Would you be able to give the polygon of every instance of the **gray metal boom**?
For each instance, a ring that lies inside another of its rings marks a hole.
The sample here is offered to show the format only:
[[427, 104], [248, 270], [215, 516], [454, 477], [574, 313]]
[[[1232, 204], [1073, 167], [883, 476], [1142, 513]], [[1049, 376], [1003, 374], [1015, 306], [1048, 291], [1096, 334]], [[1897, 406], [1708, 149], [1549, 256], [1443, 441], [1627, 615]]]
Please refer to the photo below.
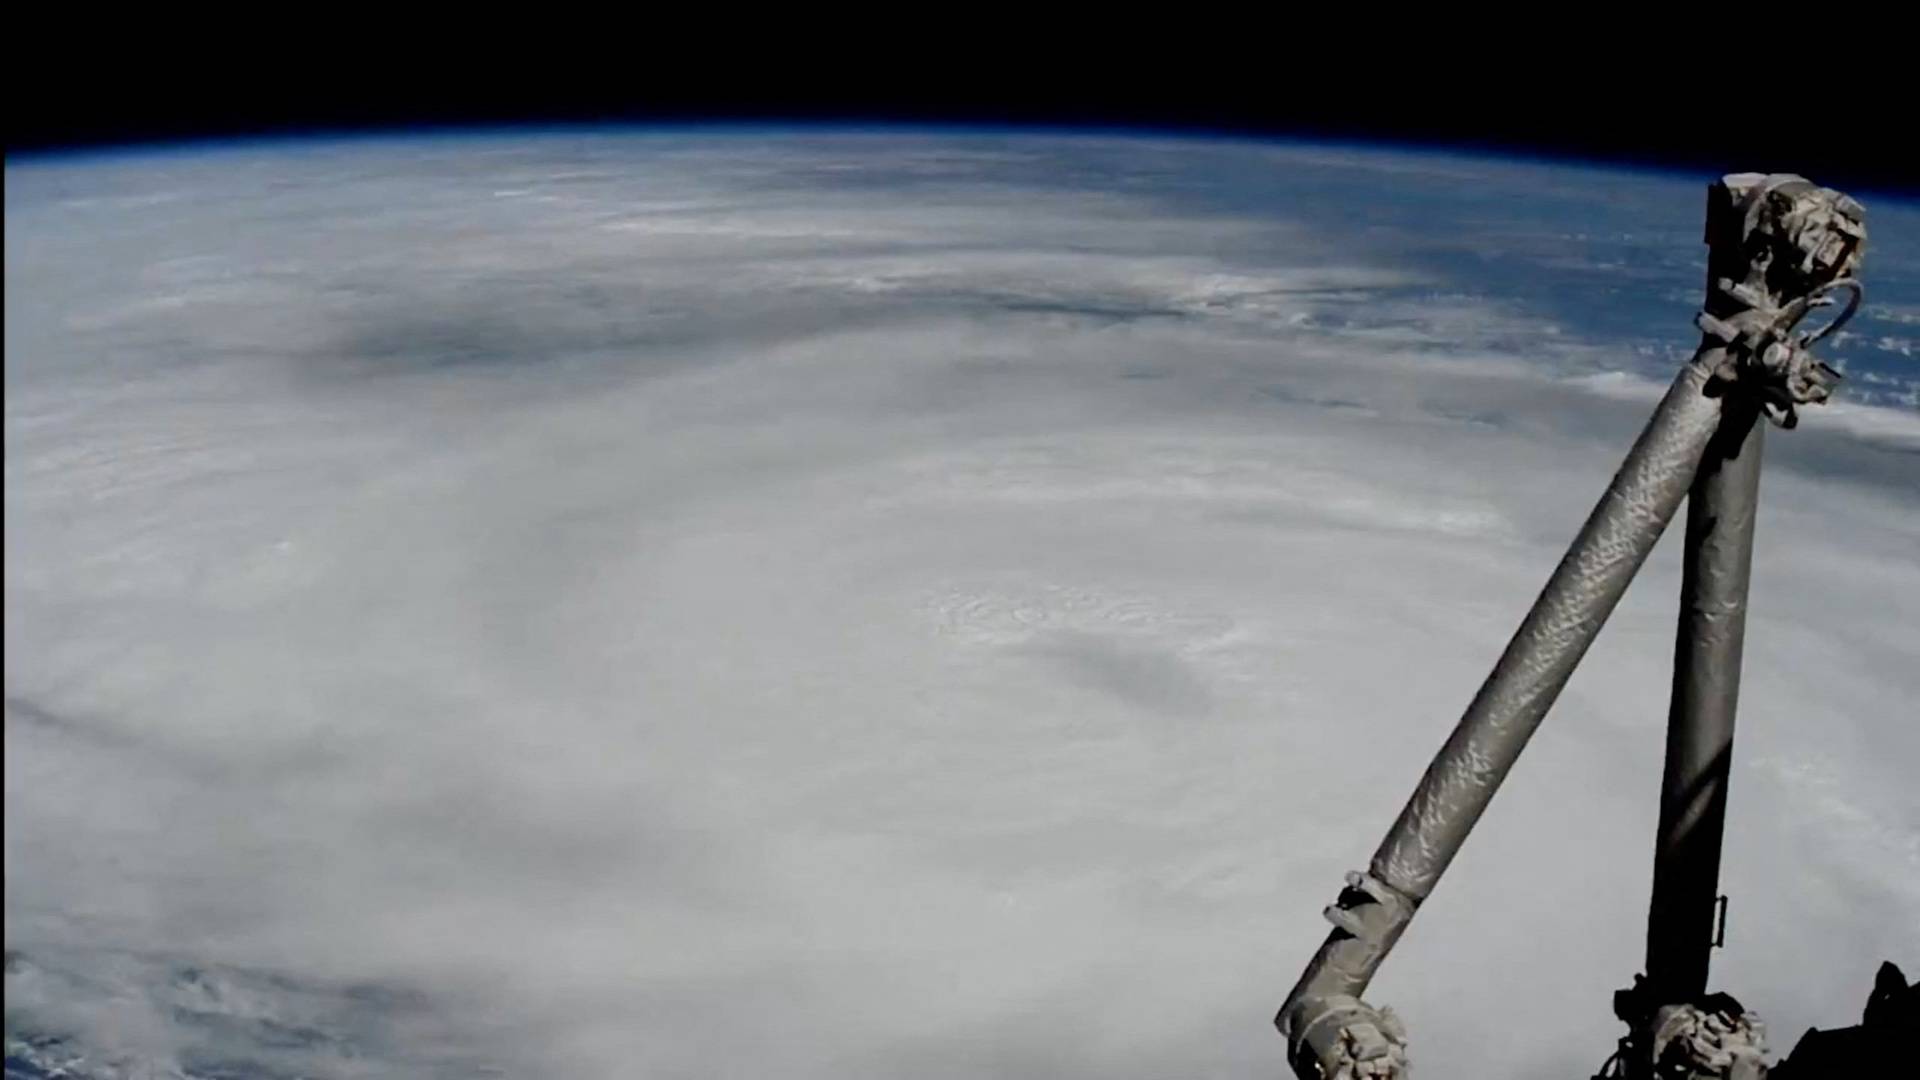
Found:
[[[1681, 370], [1496, 664], [1374, 854], [1367, 872], [1349, 873], [1346, 887], [1325, 914], [1335, 925], [1274, 1018], [1302, 1080], [1353, 1080], [1406, 1074], [1406, 1036], [1398, 1018], [1358, 1000], [1382, 962], [1434, 888], [1689, 491], [1694, 493], [1686, 607], [1682, 617], [1674, 710], [1681, 752], [1669, 765], [1671, 816], [1663, 811], [1662, 848], [1690, 868], [1667, 876], [1673, 916], [1653, 915], [1660, 930], [1704, 948], [1709, 936], [1699, 924], [1702, 883], [1710, 921], [1724, 796], [1724, 751], [1730, 741], [1759, 454], [1756, 418], [1763, 410], [1791, 427], [1796, 404], [1824, 400], [1837, 374], [1806, 355], [1806, 347], [1835, 327], [1793, 338], [1793, 326], [1837, 287], [1850, 287], [1857, 307], [1860, 286], [1851, 278], [1864, 236], [1860, 207], [1845, 196], [1794, 177], [1736, 173], [1711, 186], [1708, 198], [1709, 300], [1699, 322], [1705, 336], [1694, 358]], [[1694, 977], [1656, 967], [1673, 985], [1692, 987]], [[1711, 523], [1731, 512], [1746, 524], [1716, 529]], [[1702, 472], [1710, 447], [1718, 447], [1719, 463]], [[1704, 951], [1695, 963], [1704, 987]]]

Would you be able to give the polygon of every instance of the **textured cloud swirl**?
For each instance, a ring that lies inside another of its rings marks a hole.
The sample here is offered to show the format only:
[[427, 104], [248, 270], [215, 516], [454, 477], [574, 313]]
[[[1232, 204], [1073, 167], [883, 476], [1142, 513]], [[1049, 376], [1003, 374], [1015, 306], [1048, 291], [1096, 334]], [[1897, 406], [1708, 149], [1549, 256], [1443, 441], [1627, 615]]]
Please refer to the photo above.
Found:
[[[1701, 181], [1465, 159], [1293, 147], [1094, 139], [743, 134], [371, 141], [8, 165], [6, 203], [5, 831], [8, 1076], [67, 1062], [89, 1076], [1275, 1076], [1283, 1066], [1267, 1017], [1325, 931], [1316, 914], [1392, 819], [1692, 342]], [[1846, 400], [1770, 441], [1724, 880], [1732, 917], [1714, 977], [1791, 1037], [1806, 1025], [1850, 1022], [1879, 959], [1920, 964], [1920, 726], [1920, 427], [1905, 353], [1920, 304], [1920, 209], [1871, 203], [1877, 258]], [[1431, 1076], [1574, 1075], [1611, 1050], [1610, 992], [1640, 968], [1678, 572], [1666, 541], [1375, 987], [1406, 1016]]]

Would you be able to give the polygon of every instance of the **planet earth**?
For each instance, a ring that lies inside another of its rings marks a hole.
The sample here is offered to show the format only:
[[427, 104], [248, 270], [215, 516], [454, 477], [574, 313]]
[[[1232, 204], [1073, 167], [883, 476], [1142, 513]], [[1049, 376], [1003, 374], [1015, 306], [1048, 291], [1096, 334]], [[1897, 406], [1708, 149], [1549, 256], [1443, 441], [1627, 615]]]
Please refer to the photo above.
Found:
[[[1707, 176], [1412, 148], [1107, 133], [733, 128], [519, 131], [232, 143], [10, 159], [5, 188], [5, 1025], [7, 1078], [1282, 1076], [1272, 1014], [1319, 941], [1343, 872], [1363, 866], [1698, 336]], [[1835, 400], [1768, 438], [1722, 889], [1731, 900], [1712, 980], [1767, 1020], [1778, 1052], [1807, 1027], [1852, 1024], [1881, 959], [1920, 969], [1920, 664], [1920, 202], [1868, 191], [1867, 304], [1825, 353], [1847, 375]], [[1661, 545], [1368, 996], [1405, 1017], [1416, 1065], [1429, 1076], [1586, 1076], [1614, 1047], [1610, 995], [1641, 969], [1680, 564], [1676, 529]], [[1763, 146], [1752, 169], [1795, 167]]]

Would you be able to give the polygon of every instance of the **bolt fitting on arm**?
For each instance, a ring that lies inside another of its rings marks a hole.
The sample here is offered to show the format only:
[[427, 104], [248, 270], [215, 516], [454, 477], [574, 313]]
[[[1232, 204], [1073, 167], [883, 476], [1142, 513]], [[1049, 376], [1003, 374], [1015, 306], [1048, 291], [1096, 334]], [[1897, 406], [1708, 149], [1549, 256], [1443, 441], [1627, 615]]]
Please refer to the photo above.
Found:
[[1319, 1080], [1403, 1080], [1410, 1075], [1405, 1028], [1391, 1008], [1376, 1009], [1349, 995], [1302, 998], [1290, 1014], [1300, 1019], [1291, 1037], [1289, 1058], [1297, 1076]]

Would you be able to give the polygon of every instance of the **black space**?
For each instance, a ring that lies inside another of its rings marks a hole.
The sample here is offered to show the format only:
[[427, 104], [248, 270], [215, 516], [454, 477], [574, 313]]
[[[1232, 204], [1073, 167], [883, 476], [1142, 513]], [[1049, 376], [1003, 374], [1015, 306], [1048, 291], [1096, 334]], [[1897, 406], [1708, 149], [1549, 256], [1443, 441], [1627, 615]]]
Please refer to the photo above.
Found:
[[66, 51], [51, 84], [13, 72], [7, 154], [250, 136], [522, 124], [763, 122], [992, 124], [1139, 129], [1406, 142], [1679, 168], [1709, 175], [1732, 171], [1793, 171], [1833, 186], [1920, 192], [1911, 88], [1903, 62], [1825, 57], [1818, 47], [1782, 40], [1716, 56], [1714, 47], [1669, 30], [1667, 47], [1493, 49], [1474, 56], [1412, 40], [1390, 45], [1297, 28], [1308, 44], [1278, 50], [1256, 32], [1221, 26], [1214, 35], [1111, 49], [1096, 43], [1030, 45], [1012, 57], [955, 43], [938, 56], [857, 40], [828, 54], [809, 43], [712, 46], [663, 32], [634, 38], [584, 28], [564, 42], [539, 39], [484, 50], [430, 38], [347, 47], [302, 28], [263, 48], [257, 40], [242, 48], [216, 33], [131, 32]]

